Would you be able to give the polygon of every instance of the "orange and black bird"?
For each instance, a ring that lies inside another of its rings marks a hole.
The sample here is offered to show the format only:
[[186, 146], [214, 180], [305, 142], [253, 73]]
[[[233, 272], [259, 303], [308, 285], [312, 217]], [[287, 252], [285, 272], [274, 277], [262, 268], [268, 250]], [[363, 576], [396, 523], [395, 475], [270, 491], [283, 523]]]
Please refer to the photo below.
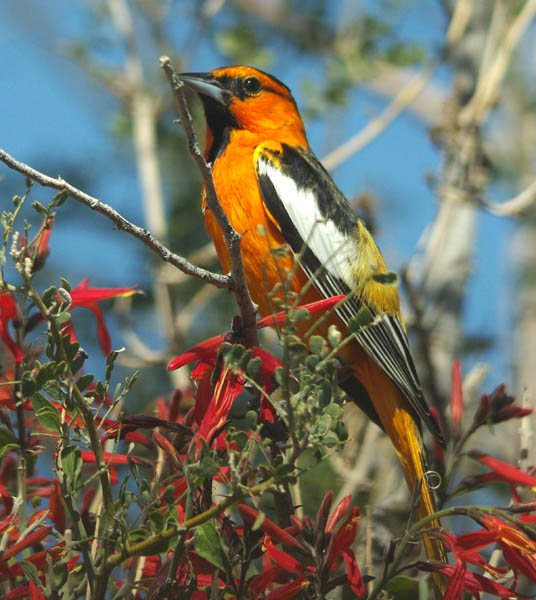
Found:
[[[262, 317], [274, 312], [270, 292], [290, 273], [295, 272], [290, 285], [291, 291], [301, 295], [300, 302], [307, 303], [341, 294], [350, 296], [322, 326], [321, 333], [326, 336], [329, 325], [335, 323], [345, 338], [350, 335], [349, 324], [364, 306], [373, 317], [370, 325], [357, 331], [353, 340], [340, 351], [340, 359], [350, 373], [342, 385], [369, 417], [388, 434], [398, 454], [410, 491], [420, 484], [421, 498], [418, 515], [422, 517], [434, 512], [434, 503], [426, 481], [424, 452], [420, 424], [424, 423], [439, 442], [443, 443], [442, 434], [424, 398], [411, 354], [396, 287], [383, 284], [381, 275], [388, 273], [384, 260], [373, 238], [310, 148], [296, 103], [288, 87], [271, 75], [249, 66], [234, 66], [215, 69], [206, 73], [184, 73], [180, 79], [197, 93], [203, 105], [207, 125], [205, 157], [212, 166], [213, 179], [220, 204], [235, 230], [242, 235], [241, 249], [248, 287]], [[229, 261], [224, 239], [213, 213], [203, 206], [205, 222], [223, 268], [228, 273]], [[425, 542], [429, 558], [443, 559], [442, 548], [437, 540], [426, 538]], [[300, 269], [294, 270], [294, 258], [300, 256]], [[272, 249], [290, 247], [287, 254]]]

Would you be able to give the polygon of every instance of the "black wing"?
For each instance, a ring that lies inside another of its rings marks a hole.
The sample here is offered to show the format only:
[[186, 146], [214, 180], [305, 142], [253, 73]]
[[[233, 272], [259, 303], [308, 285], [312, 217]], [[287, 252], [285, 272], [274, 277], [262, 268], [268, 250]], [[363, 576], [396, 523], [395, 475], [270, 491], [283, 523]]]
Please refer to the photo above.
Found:
[[[362, 234], [367, 234], [369, 247], [372, 239], [343, 195], [338, 189], [327, 172], [311, 152], [282, 144], [278, 148], [271, 142], [257, 148], [255, 155], [255, 166], [260, 189], [267, 210], [277, 224], [283, 236], [295, 254], [301, 253], [301, 266], [321, 294], [326, 297], [355, 292], [365, 282], [360, 280], [355, 266], [369, 260], [366, 245], [361, 243]], [[355, 336], [364, 349], [400, 389], [416, 412], [437, 439], [443, 443], [441, 431], [424, 398], [410, 351], [407, 336], [397, 314], [381, 313], [366, 305], [373, 316], [372, 324], [358, 331]], [[363, 299], [354, 294], [349, 300], [336, 309], [339, 317], [347, 326], [364, 304]], [[374, 244], [374, 252], [380, 253]]]

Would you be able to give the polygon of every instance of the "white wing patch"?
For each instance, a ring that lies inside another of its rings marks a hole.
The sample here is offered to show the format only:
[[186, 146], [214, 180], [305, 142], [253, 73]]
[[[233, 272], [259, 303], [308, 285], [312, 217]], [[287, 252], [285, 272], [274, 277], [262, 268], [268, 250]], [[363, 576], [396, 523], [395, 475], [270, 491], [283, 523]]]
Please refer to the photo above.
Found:
[[257, 164], [259, 174], [268, 176], [279, 198], [300, 236], [326, 270], [334, 276], [344, 281], [350, 289], [354, 289], [356, 284], [352, 267], [358, 261], [357, 248], [355, 240], [341, 232], [333, 222], [323, 217], [318, 206], [314, 190], [310, 188], [299, 187], [293, 179], [285, 175], [282, 171], [275, 168], [267, 161], [261, 158]]

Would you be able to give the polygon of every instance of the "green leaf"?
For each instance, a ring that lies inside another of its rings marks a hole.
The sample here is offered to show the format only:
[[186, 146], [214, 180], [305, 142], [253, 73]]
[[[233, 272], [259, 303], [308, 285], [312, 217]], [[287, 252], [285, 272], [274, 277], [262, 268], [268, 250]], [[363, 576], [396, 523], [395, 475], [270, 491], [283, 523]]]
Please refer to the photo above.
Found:
[[256, 411], [251, 410], [246, 413], [245, 417], [246, 425], [249, 430], [255, 430], [258, 424], [258, 415]]
[[63, 190], [59, 192], [59, 193], [55, 195], [51, 204], [51, 208], [59, 207], [62, 206], [69, 197], [69, 193], [65, 190]]
[[240, 344], [235, 344], [227, 351], [223, 354], [224, 362], [226, 366], [235, 364], [239, 363], [245, 351], [245, 347]]
[[335, 436], [329, 435], [323, 439], [323, 443], [326, 447], [331, 448], [337, 445], [339, 441]]
[[108, 383], [111, 378], [115, 363], [117, 358], [122, 351], [118, 350], [112, 350], [108, 355], [106, 359], [106, 367], [105, 378]]
[[46, 383], [52, 380], [56, 380], [58, 372], [57, 363], [53, 361], [51, 361], [42, 366], [39, 370], [35, 378], [35, 382], [37, 386], [36, 390], [42, 389]]
[[148, 514], [148, 519], [155, 525], [155, 529], [157, 532], [162, 529], [164, 522], [164, 517], [162, 513], [158, 509], [154, 508], [155, 509], [150, 510]]
[[344, 413], [343, 409], [340, 405], [335, 403], [331, 403], [324, 409], [324, 413], [330, 416], [331, 418], [336, 419], [341, 419]]
[[222, 546], [220, 538], [214, 526], [210, 523], [205, 523], [197, 529], [195, 541], [195, 551], [201, 556], [221, 570], [227, 573], [231, 574], [231, 567], [227, 555]]
[[70, 294], [71, 292], [71, 287], [68, 281], [62, 277], [60, 277], [61, 287], [62, 288], [65, 290]]
[[400, 575], [390, 580], [387, 584], [387, 590], [390, 594], [393, 600], [413, 600], [416, 598], [420, 598], [419, 591], [419, 582], [406, 576]]
[[4, 456], [8, 452], [13, 449], [18, 448], [19, 446], [16, 439], [14, 435], [8, 427], [1, 425], [0, 428], [0, 458]]
[[306, 367], [308, 371], [314, 373], [319, 360], [318, 356], [314, 355], [311, 355], [306, 358], [305, 363]]
[[335, 348], [340, 344], [342, 336], [341, 332], [340, 332], [336, 326], [336, 325], [331, 324], [328, 330], [328, 335], [327, 333], [328, 340], [332, 347]]
[[140, 528], [136, 529], [128, 531], [128, 542], [131, 544], [136, 544], [145, 540], [149, 535], [150, 533], [147, 529]]
[[255, 531], [261, 526], [264, 521], [266, 517], [265, 513], [261, 511], [260, 511], [251, 527], [252, 530]]
[[219, 466], [217, 462], [209, 455], [205, 455], [202, 459], [200, 465], [200, 474], [202, 475], [203, 479], [207, 479], [216, 475], [219, 471]]
[[327, 381], [322, 381], [318, 388], [318, 402], [320, 406], [325, 406], [329, 404], [331, 400], [332, 393], [331, 384]]
[[78, 355], [71, 363], [71, 370], [74, 376], [82, 367], [84, 364], [86, 360], [86, 356], [84, 355]]
[[233, 419], [242, 418], [248, 410], [251, 398], [250, 393], [241, 393], [234, 401], [228, 413], [228, 417]]
[[348, 431], [346, 426], [343, 421], [339, 420], [337, 422], [333, 428], [333, 432], [337, 435], [338, 439], [342, 442], [344, 442], [348, 440]]
[[56, 320], [58, 325], [62, 326], [71, 320], [71, 313], [67, 311], [59, 315]]
[[287, 373], [285, 367], [277, 367], [274, 374], [276, 381], [280, 386], [284, 384]]
[[[296, 339], [297, 340], [291, 340], [288, 345], [289, 351], [293, 354], [302, 354], [306, 352], [307, 348], [305, 344], [300, 340]], [[293, 338], [296, 336], [292, 336]]]
[[57, 301], [57, 288], [54, 286], [50, 286], [42, 295], [42, 299], [47, 308], [50, 308], [53, 303]]
[[174, 504], [175, 500], [174, 496], [175, 488], [172, 484], [168, 484], [170, 485], [167, 485], [162, 494], [162, 498], [166, 504], [170, 505]]
[[35, 379], [33, 375], [30, 371], [25, 371], [22, 376], [21, 383], [22, 394], [26, 397], [29, 397], [34, 392], [38, 389]]
[[238, 450], [240, 450], [240, 451], [244, 449], [248, 441], [248, 437], [247, 433], [243, 431], [240, 431], [235, 434], [233, 438], [237, 445]]
[[284, 478], [288, 476], [293, 474], [295, 469], [294, 465], [287, 463], [283, 463], [275, 468], [274, 473], [274, 475], [278, 478]]
[[80, 344], [77, 342], [70, 343], [67, 338], [64, 338], [64, 349], [66, 354], [69, 361], [73, 361], [73, 360], [76, 356], [80, 348]]
[[32, 581], [37, 584], [40, 584], [39, 580], [37, 568], [34, 564], [24, 560], [23, 560], [18, 563], [22, 569], [24, 573], [26, 579]]
[[48, 209], [39, 202], [35, 200], [32, 204], [32, 208], [33, 207], [35, 211], [44, 216], [48, 214]]
[[78, 482], [83, 464], [81, 456], [80, 448], [76, 446], [69, 446], [62, 449], [61, 454], [61, 462], [66, 479], [67, 487], [70, 491], [75, 490], [78, 486]]
[[49, 396], [55, 401], [59, 403], [63, 404], [66, 399], [67, 394], [59, 385], [57, 382], [49, 381], [44, 389]]
[[246, 372], [248, 376], [255, 380], [259, 374], [262, 365], [262, 361], [260, 357], [256, 357], [249, 360], [247, 365]]
[[67, 580], [69, 574], [67, 569], [67, 565], [63, 562], [55, 562], [53, 566], [53, 571], [54, 585], [55, 589], [60, 589], [64, 584]]
[[321, 336], [317, 335], [312, 335], [309, 340], [309, 347], [311, 352], [315, 355], [320, 355], [325, 345], [325, 341]]
[[92, 382], [94, 377], [92, 374], [88, 374], [81, 376], [77, 381], [77, 385], [79, 389], [79, 390], [83, 392]]
[[59, 412], [45, 396], [38, 392], [31, 395], [30, 399], [32, 406], [40, 424], [45, 430], [49, 431], [60, 432], [61, 421]]
[[351, 333], [356, 333], [365, 327], [371, 324], [373, 319], [372, 315], [367, 307], [363, 306], [359, 311], [353, 318], [349, 320], [348, 324], [348, 328]]
[[310, 313], [306, 308], [302, 307], [294, 310], [289, 313], [289, 320], [292, 322], [301, 322], [305, 321], [310, 317]]

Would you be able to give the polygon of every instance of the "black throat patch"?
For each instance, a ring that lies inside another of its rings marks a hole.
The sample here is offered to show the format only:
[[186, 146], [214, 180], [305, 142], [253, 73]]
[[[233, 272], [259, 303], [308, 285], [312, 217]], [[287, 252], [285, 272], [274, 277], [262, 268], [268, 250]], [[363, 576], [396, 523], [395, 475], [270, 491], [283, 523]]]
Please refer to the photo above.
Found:
[[212, 133], [213, 139], [207, 158], [208, 162], [213, 164], [216, 160], [225, 150], [230, 140], [231, 130], [240, 128], [239, 124], [236, 119], [230, 112], [227, 107], [213, 99], [204, 95], [200, 95], [204, 108], [207, 125]]

